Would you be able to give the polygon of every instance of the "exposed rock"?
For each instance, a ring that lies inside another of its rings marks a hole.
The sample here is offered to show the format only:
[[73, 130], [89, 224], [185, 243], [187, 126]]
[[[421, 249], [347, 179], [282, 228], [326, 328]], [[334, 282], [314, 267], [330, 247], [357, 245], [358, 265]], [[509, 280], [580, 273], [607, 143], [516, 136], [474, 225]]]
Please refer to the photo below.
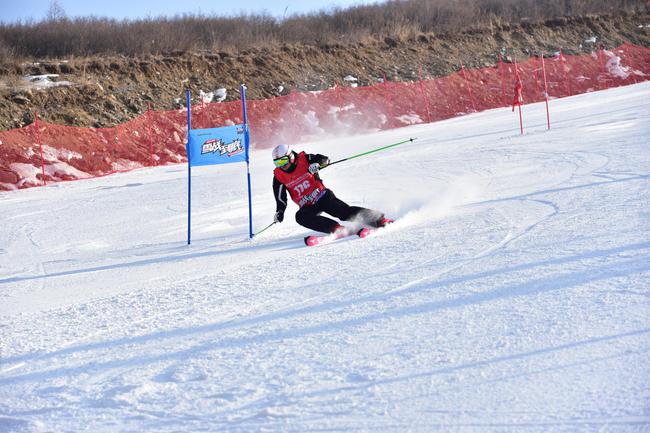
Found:
[[14, 94], [10, 96], [11, 101], [12, 101], [19, 105], [26, 105], [30, 104], [31, 100], [25, 96], [21, 94]]

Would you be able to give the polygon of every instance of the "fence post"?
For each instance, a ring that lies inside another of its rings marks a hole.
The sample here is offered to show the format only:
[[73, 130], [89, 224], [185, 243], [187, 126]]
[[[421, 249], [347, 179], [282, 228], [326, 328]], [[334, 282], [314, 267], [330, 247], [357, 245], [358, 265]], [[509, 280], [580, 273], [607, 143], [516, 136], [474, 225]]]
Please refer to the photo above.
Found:
[[119, 140], [119, 135], [118, 137], [119, 131], [118, 126], [115, 126], [112, 128], [113, 132], [113, 139], [110, 144], [111, 160], [110, 168], [109, 172], [114, 172], [114, 163], [116, 158], [115, 153], [115, 149]]
[[147, 113], [148, 127], [149, 145], [150, 157], [150, 163], [153, 168], [154, 165], [154, 160], [153, 141], [152, 130], [151, 109], [151, 104], [152, 103], [148, 102], [148, 109]]
[[340, 83], [336, 80], [335, 87], [336, 97], [339, 108], [339, 110], [337, 114], [337, 120], [340, 121], [342, 120], [343, 112], [343, 108], [341, 96]]
[[391, 129], [395, 121], [395, 115], [391, 98], [390, 90], [388, 86], [388, 81], [384, 73], [384, 84], [383, 82], [384, 90], [384, 97], [386, 102], [385, 106], [387, 106], [389, 119], [388, 120], [388, 124], [386, 129]]
[[473, 96], [470, 83], [466, 75], [464, 66], [461, 62], [461, 73], [466, 83], [470, 99], [474, 112], [478, 112], [477, 111]]
[[517, 57], [513, 56], [514, 60], [515, 80], [515, 95], [513, 101], [513, 106], [512, 111], [517, 104], [519, 112], [520, 126], [521, 134], [524, 135], [523, 122], [523, 118], [522, 111], [521, 107], [523, 103], [523, 99], [522, 92], [523, 88], [520, 75], [518, 69], [516, 58]]
[[604, 74], [604, 68], [602, 56], [602, 51], [599, 46], [597, 49], [596, 47], [596, 54], [598, 66], [598, 71], [596, 75], [596, 89], [594, 90], [601, 90], [605, 85], [606, 84], [600, 80], [605, 79]]
[[431, 123], [431, 116], [430, 112], [429, 101], [426, 93], [426, 89], [424, 88], [422, 76], [422, 68], [420, 65], [419, 70], [419, 83], [421, 94], [423, 99], [427, 117], [426, 120], [427, 123]]
[[[627, 63], [633, 62], [631, 64], [631, 70], [630, 74], [634, 83], [634, 84], [638, 84], [638, 82], [635, 71], [636, 73], [635, 65], [631, 58], [628, 60], [624, 58], [622, 58], [622, 60], [626, 60], [626, 64]], [[619, 53], [622, 54], [628, 55], [629, 46], [627, 42], [626, 42], [619, 47]], [[642, 69], [642, 65], [640, 63], [639, 68]], [[649, 65], [650, 67], [650, 62]]]
[[298, 98], [300, 97], [297, 85], [293, 84], [289, 93], [287, 102], [291, 113], [292, 122], [291, 123], [291, 137], [297, 137], [301, 136], [301, 128], [304, 128], [304, 120], [298, 117]]
[[42, 176], [42, 180], [44, 187], [46, 184], [45, 175], [44, 164], [44, 160], [42, 142], [40, 135], [39, 124], [39, 118], [38, 111], [36, 111], [35, 114], [35, 122], [36, 134], [37, 144], [39, 145], [41, 161]]
[[504, 66], [504, 64], [502, 60], [502, 54], [498, 52], [498, 75], [499, 73], [501, 79], [502, 95], [503, 102], [506, 107], [508, 104], [505, 86], [505, 71], [503, 70]]
[[[535, 89], [535, 94], [538, 95], [541, 93], [540, 90], [540, 86], [539, 82], [540, 80], [540, 76], [539, 72], [540, 68], [539, 65], [536, 65], [537, 55], [536, 57], [533, 50], [533, 55], [531, 59], [530, 59], [533, 69], [534, 73]], [[537, 102], [535, 97], [535, 100], [531, 102]]]
[[205, 96], [201, 95], [201, 126], [204, 130], [205, 128], [205, 104], [204, 97]]
[[562, 48], [560, 48], [559, 53], [559, 59], [561, 70], [565, 80], [565, 82], [567, 89], [568, 95], [566, 96], [571, 96], [572, 92], [569, 77], [564, 64], [565, 64], [566, 61], [564, 57]]
[[540, 53], [544, 83], [544, 94], [546, 107], [547, 117], [547, 126], [550, 131], [550, 115], [549, 111], [548, 92], [547, 80], [545, 66], [544, 57], [543, 53]]
[[113, 147], [113, 160], [111, 168], [111, 172], [113, 173], [117, 172], [121, 172], [120, 166], [115, 164], [118, 158], [119, 152], [120, 147], [124, 147], [120, 145], [123, 140], [123, 134], [121, 130], [121, 124], [116, 126], [115, 139], [115, 143]]

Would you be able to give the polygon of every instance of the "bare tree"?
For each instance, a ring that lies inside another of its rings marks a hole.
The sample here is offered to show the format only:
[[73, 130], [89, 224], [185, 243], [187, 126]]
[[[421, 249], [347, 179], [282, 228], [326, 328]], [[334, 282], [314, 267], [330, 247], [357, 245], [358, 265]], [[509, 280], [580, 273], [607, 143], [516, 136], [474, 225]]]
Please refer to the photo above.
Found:
[[50, 4], [46, 16], [46, 20], [51, 22], [55, 22], [65, 20], [67, 17], [65, 11], [61, 5], [58, 0], [50, 0]]
[[237, 16], [199, 15], [186, 14], [174, 16], [120, 21], [112, 18], [90, 17], [68, 18], [59, 0], [50, 0], [50, 6], [45, 18], [40, 22], [12, 23], [0, 23], [0, 63], [10, 56], [58, 57], [73, 55], [81, 56], [107, 53], [129, 55], [153, 54], [197, 49], [214, 51], [269, 46], [280, 43], [303, 43], [308, 44], [353, 43], [368, 39], [382, 40], [386, 37], [408, 38], [423, 33], [454, 33], [470, 28], [479, 28], [501, 23], [537, 22], [558, 17], [592, 14], [647, 13], [650, 9], [646, 0], [391, 0], [306, 14], [285, 15], [282, 19], [266, 14], [241, 14]]

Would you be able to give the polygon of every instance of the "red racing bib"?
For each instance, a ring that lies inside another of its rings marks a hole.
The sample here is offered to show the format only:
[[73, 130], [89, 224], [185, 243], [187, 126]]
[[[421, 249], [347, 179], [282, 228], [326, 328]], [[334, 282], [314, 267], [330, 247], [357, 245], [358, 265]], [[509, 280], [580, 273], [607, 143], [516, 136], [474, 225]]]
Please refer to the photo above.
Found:
[[325, 192], [325, 187], [323, 183], [308, 171], [309, 163], [305, 153], [301, 151], [297, 156], [297, 166], [293, 172], [288, 173], [279, 168], [275, 168], [274, 173], [275, 177], [286, 187], [293, 201], [301, 207], [315, 203]]

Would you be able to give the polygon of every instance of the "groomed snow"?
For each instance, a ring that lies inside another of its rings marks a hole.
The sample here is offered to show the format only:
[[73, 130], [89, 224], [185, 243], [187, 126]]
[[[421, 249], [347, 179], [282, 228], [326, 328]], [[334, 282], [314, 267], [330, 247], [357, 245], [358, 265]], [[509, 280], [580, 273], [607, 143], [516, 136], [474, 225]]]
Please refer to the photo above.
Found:
[[[193, 169], [193, 244], [186, 246], [186, 165], [177, 165], [0, 194], [0, 432], [267, 432], [649, 432], [650, 424], [650, 83], [551, 101], [552, 130], [547, 132], [544, 104], [523, 107], [527, 133], [520, 137], [517, 115], [504, 108], [441, 122], [296, 146], [337, 159], [416, 136], [416, 142], [324, 169], [325, 183], [347, 202], [383, 210], [399, 221], [379, 235], [362, 240], [352, 238], [317, 248], [303, 247], [301, 238], [309, 232], [293, 222], [294, 205], [290, 205], [286, 220], [249, 242], [244, 165], [231, 165]], [[252, 152], [253, 217], [256, 231], [270, 223], [274, 212], [270, 150]]]

